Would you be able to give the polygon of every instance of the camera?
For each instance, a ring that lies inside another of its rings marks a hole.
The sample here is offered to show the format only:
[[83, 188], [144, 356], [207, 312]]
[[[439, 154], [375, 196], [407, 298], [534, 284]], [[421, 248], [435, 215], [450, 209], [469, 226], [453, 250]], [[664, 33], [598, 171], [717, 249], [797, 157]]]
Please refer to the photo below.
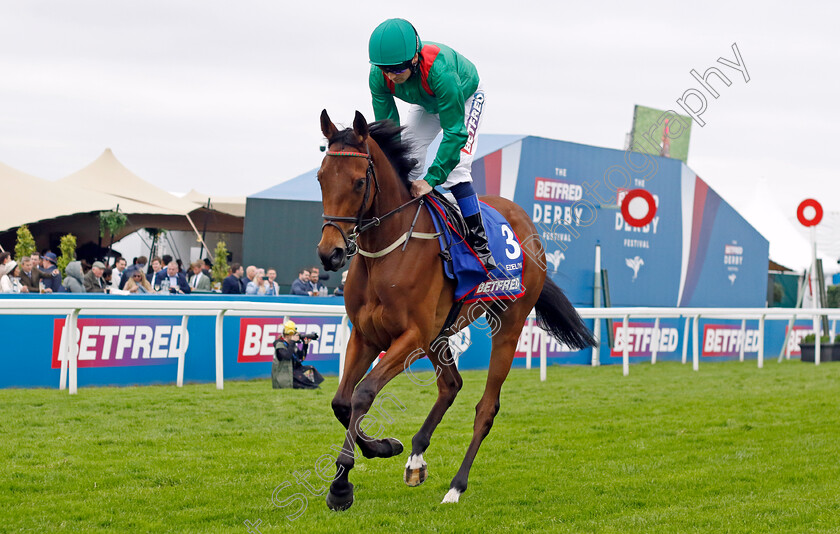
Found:
[[317, 333], [313, 332], [312, 333], [300, 334], [301, 341], [302, 340], [306, 339], [312, 341], [318, 340], [319, 336]]

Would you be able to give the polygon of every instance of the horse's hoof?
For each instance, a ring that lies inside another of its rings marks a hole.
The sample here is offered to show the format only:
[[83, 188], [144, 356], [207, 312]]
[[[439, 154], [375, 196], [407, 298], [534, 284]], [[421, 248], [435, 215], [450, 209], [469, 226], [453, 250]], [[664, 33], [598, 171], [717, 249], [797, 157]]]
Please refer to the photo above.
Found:
[[404, 480], [407, 485], [411, 487], [416, 487], [423, 483], [427, 477], [427, 465], [423, 458], [422, 454], [418, 455], [411, 455], [406, 465], [404, 476]]
[[354, 499], [352, 488], [351, 490], [346, 496], [337, 496], [330, 491], [327, 495], [326, 502], [329, 509], [337, 512], [346, 510], [352, 506]]
[[404, 447], [402, 443], [398, 439], [394, 438], [386, 438], [386, 441], [390, 444], [391, 448], [391, 454], [386, 457], [391, 457], [396, 456], [400, 454], [404, 451]]

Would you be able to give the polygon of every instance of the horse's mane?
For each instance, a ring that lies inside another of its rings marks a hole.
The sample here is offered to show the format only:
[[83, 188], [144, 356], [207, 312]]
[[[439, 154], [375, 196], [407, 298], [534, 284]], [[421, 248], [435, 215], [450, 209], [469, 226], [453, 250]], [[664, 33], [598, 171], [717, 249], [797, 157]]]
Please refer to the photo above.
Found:
[[[410, 146], [401, 142], [400, 135], [404, 128], [398, 126], [389, 120], [375, 121], [369, 124], [369, 135], [377, 144], [386, 156], [406, 187], [410, 189], [408, 174], [414, 168], [417, 160], [410, 157]], [[357, 141], [358, 137], [352, 128], [339, 131], [328, 140], [328, 144], [340, 143], [357, 149], [362, 152], [366, 151], [366, 147]]]

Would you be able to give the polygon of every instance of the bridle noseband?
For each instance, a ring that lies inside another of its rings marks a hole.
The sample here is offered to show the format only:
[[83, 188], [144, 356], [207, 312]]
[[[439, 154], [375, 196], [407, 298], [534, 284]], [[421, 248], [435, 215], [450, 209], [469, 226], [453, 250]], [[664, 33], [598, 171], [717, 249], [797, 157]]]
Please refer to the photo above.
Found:
[[[338, 230], [344, 241], [348, 259], [360, 252], [356, 240], [361, 233], [373, 227], [380, 225], [382, 221], [417, 201], [422, 201], [422, 197], [414, 198], [380, 217], [363, 218], [370, 195], [372, 181], [375, 187], [371, 206], [372, 207], [376, 197], [380, 190], [369, 148], [366, 142], [365, 147], [366, 152], [327, 151], [326, 156], [345, 157], [359, 157], [366, 158], [368, 162], [365, 180], [365, 189], [362, 202], [355, 217], [329, 215], [322, 213], [322, 217], [326, 222], [322, 225], [321, 232], [328, 226], [332, 226]], [[355, 223], [353, 231], [348, 235], [336, 222]]]

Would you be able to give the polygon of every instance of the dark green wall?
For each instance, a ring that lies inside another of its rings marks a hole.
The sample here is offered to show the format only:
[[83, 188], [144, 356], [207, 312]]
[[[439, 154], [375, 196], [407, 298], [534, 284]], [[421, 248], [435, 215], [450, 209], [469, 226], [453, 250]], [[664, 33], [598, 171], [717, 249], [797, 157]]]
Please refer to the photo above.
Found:
[[[297, 278], [300, 268], [315, 265], [320, 267], [323, 274], [316, 251], [316, 247], [320, 237], [322, 206], [321, 202], [248, 198], [246, 202], [246, 213], [243, 240], [243, 264], [276, 269], [278, 274], [277, 281], [281, 286], [281, 292], [287, 293], [293, 280]], [[341, 272], [330, 273], [330, 278], [325, 284], [331, 291], [340, 283]]]

